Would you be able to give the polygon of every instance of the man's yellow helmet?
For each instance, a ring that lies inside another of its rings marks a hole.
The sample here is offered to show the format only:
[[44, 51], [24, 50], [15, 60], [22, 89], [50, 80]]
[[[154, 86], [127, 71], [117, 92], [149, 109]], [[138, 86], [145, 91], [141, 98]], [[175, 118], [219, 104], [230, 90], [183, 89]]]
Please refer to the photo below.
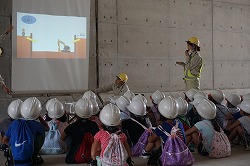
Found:
[[121, 81], [126, 82], [127, 82], [128, 78], [128, 76], [124, 73], [122, 73], [117, 76]]

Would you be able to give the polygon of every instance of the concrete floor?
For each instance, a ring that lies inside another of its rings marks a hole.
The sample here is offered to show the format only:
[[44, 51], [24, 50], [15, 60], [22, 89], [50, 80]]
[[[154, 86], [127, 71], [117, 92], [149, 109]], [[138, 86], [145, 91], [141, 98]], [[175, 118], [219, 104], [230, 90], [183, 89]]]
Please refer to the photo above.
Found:
[[[204, 157], [200, 155], [195, 152], [193, 153], [196, 161], [194, 165], [201, 166], [223, 166], [221, 165], [233, 166], [237, 165], [238, 166], [243, 166], [250, 165], [250, 151], [245, 151], [243, 146], [239, 145], [232, 147], [232, 156], [230, 157], [219, 159], [213, 159], [206, 157]], [[44, 166], [51, 166], [49, 165], [58, 166], [69, 166], [78, 165], [76, 164], [66, 164], [64, 163], [64, 159], [65, 155], [45, 155], [47, 156], [42, 156], [45, 162], [43, 165]], [[133, 158], [134, 164], [136, 166], [145, 166], [147, 161], [141, 158], [137, 157], [135, 158]], [[0, 166], [4, 166], [5, 159], [2, 152], [0, 152]], [[89, 165], [87, 164], [80, 164], [83, 165]]]

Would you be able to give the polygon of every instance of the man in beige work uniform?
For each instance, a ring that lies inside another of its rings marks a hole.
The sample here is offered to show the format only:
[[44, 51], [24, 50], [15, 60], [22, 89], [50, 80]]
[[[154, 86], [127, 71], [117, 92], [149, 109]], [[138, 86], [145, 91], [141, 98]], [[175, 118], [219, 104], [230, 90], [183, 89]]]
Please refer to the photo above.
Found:
[[110, 97], [109, 96], [110, 102], [114, 103], [116, 98], [120, 97], [120, 96], [124, 95], [125, 92], [129, 91], [129, 88], [127, 84], [126, 83], [128, 79], [128, 76], [124, 73], [119, 74], [116, 78], [115, 83], [113, 83], [107, 86], [103, 87], [101, 87], [95, 90], [95, 93], [99, 94], [100, 93], [107, 93], [105, 92], [113, 91], [114, 96]]
[[185, 82], [185, 90], [187, 91], [190, 89], [200, 89], [200, 78], [203, 64], [202, 62], [202, 58], [199, 54], [198, 51], [200, 51], [199, 41], [197, 37], [190, 37], [187, 42], [187, 46], [188, 50], [185, 51], [186, 63], [182, 62], [175, 62], [178, 64], [184, 67], [184, 73], [185, 77], [183, 78]]

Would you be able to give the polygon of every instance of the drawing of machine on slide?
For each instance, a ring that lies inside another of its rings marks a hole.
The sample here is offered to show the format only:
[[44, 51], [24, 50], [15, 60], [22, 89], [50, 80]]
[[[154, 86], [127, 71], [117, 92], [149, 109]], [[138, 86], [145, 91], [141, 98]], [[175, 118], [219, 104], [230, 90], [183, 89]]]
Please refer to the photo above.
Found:
[[86, 57], [86, 39], [82, 38], [77, 38], [76, 36], [78, 35], [74, 35], [74, 40], [70, 42], [73, 42], [74, 47], [72, 50], [71, 48], [68, 44], [64, 44], [67, 43], [59, 39], [57, 41], [57, 50], [56, 52], [52, 51], [35, 51], [31, 48], [33, 48], [33, 43], [38, 43], [39, 41], [38, 39], [34, 39], [33, 36], [33, 34], [31, 32], [27, 37], [24, 32], [22, 36], [17, 36], [17, 57], [20, 58], [60, 58], [58, 59], [65, 58], [78, 58], [85, 59]]
[[[58, 52], [70, 52], [70, 47], [67, 45], [62, 41], [58, 39]], [[62, 44], [64, 46], [62, 50], [61, 49], [60, 45]]]

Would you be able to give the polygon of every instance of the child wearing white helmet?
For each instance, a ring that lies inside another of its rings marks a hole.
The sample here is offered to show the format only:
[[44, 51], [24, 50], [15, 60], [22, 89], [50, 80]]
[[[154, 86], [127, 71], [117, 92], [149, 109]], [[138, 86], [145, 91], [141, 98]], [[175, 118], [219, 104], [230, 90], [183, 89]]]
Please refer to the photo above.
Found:
[[[91, 154], [92, 160], [90, 165], [93, 166], [97, 166], [97, 159], [99, 155], [102, 161], [104, 153], [106, 149], [106, 148], [109, 144], [110, 138], [111, 138], [111, 134], [115, 134], [119, 139], [125, 148], [125, 152], [121, 152], [128, 154], [127, 163], [130, 165], [132, 165], [131, 157], [130, 152], [130, 148], [127, 139], [126, 135], [121, 131], [120, 132], [119, 126], [121, 123], [120, 112], [119, 108], [115, 105], [110, 103], [110, 104], [105, 105], [103, 109], [101, 111], [99, 117], [100, 115], [100, 121], [101, 121], [103, 125], [103, 129], [96, 133], [93, 144], [92, 143]], [[119, 156], [122, 154], [117, 154], [115, 155]]]
[[241, 102], [240, 96], [236, 94], [231, 94], [230, 96], [226, 98], [227, 103], [226, 104], [228, 108], [228, 113], [225, 118], [226, 121], [225, 124], [227, 127], [229, 126], [241, 117], [240, 110], [238, 107], [238, 106]]
[[158, 105], [162, 99], [163, 100], [165, 98], [165, 94], [162, 92], [158, 90], [156, 90], [150, 97], [152, 104], [151, 108], [148, 111], [148, 116], [150, 120], [153, 127], [155, 127], [159, 125], [160, 124], [161, 124], [160, 118], [160, 114], [158, 109]]
[[[192, 141], [194, 142], [197, 149], [198, 149], [198, 153], [199, 153], [204, 156], [207, 156], [211, 151], [210, 145], [214, 136], [214, 130], [218, 131], [219, 132], [220, 131], [220, 127], [218, 123], [217, 123], [215, 119], [216, 115], [216, 106], [210, 101], [206, 99], [203, 99], [200, 103], [195, 105], [197, 111], [202, 118], [204, 120], [202, 120], [198, 122], [191, 128], [187, 131], [186, 132], [187, 141], [187, 145]], [[200, 136], [201, 134], [201, 138]]]
[[245, 150], [250, 150], [250, 99], [244, 99], [239, 106], [241, 113], [243, 116], [236, 121], [230, 126], [226, 129], [230, 132], [230, 135], [228, 137], [230, 141], [232, 141], [238, 136], [243, 139], [245, 146]]
[[[40, 150], [43, 144], [45, 136], [45, 131], [48, 131], [49, 129], [48, 125], [40, 115], [42, 109], [41, 104], [41, 102], [35, 97], [30, 97], [32, 98], [27, 98], [23, 103], [21, 107], [21, 114], [23, 118], [24, 119], [18, 119], [12, 122], [10, 126], [4, 136], [3, 141], [6, 145], [7, 144], [9, 143], [12, 148], [13, 146], [17, 147], [16, 141], [12, 140], [17, 138], [16, 137], [22, 137], [21, 134], [18, 136], [14, 135], [17, 131], [16, 130], [20, 125], [24, 124], [30, 129], [31, 133], [32, 134], [28, 136], [31, 137], [34, 141], [34, 150], [31, 158], [22, 159], [22, 157], [13, 155], [14, 163], [18, 165], [19, 164], [30, 164], [32, 163], [34, 165], [38, 164], [42, 164], [44, 162], [42, 158], [38, 157], [38, 153]], [[35, 120], [39, 119], [40, 123]]]
[[184, 131], [187, 131], [191, 126], [189, 121], [187, 117], [186, 118], [188, 108], [188, 104], [186, 100], [184, 100], [180, 97], [175, 100], [176, 102], [176, 107], [178, 114], [177, 118], [183, 123]]
[[42, 154], [61, 154], [65, 152], [66, 152], [67, 148], [65, 142], [64, 143], [61, 139], [61, 134], [68, 125], [67, 121], [67, 117], [63, 104], [55, 98], [50, 100], [49, 100], [46, 105], [47, 113], [48, 116], [51, 120], [47, 122], [49, 126], [50, 129], [46, 134], [45, 140], [40, 152]]
[[95, 122], [96, 122], [100, 130], [102, 128], [102, 124], [99, 118], [100, 109], [99, 106], [98, 101], [97, 103], [96, 99], [90, 98], [90, 100], [93, 106], [93, 113], [90, 119]]
[[224, 101], [225, 97], [224, 93], [221, 90], [217, 89], [218, 90], [214, 90], [208, 95], [208, 99], [213, 102], [216, 106], [216, 120], [219, 124], [222, 129], [225, 129], [226, 125], [225, 124], [225, 120], [227, 113], [228, 115], [228, 110], [226, 106], [221, 103]]
[[[85, 161], [80, 161], [75, 159], [77, 151], [82, 144], [82, 142], [85, 137], [85, 135], [92, 135], [92, 139], [94, 138], [93, 137], [99, 130], [98, 126], [96, 122], [90, 120], [91, 115], [92, 117], [93, 111], [93, 107], [92, 103], [89, 99], [85, 98], [81, 98], [76, 102], [75, 107], [75, 113], [78, 118], [77, 120], [64, 129], [64, 131], [61, 135], [61, 139], [65, 142], [66, 138], [70, 138], [71, 142], [70, 147], [65, 159], [65, 162], [69, 164], [70, 163], [78, 163], [87, 162]], [[91, 156], [85, 156], [89, 158]]]
[[[161, 149], [160, 145], [161, 146], [163, 143], [163, 147], [168, 138], [168, 136], [159, 128], [163, 128], [166, 132], [171, 133], [171, 131], [172, 127], [176, 125], [176, 124], [178, 120], [179, 125], [178, 127], [180, 132], [178, 132], [178, 136], [185, 142], [186, 140], [185, 133], [182, 122], [181, 122], [177, 119], [178, 113], [176, 107], [176, 103], [174, 99], [172, 97], [168, 96], [169, 97], [164, 98], [159, 104], [158, 108], [161, 115], [161, 118], [162, 124], [158, 126], [153, 130], [153, 134], [148, 138], [148, 143], [145, 148], [142, 155], [143, 158], [149, 158], [150, 156], [151, 151], [155, 148], [157, 149]], [[154, 164], [152, 163], [147, 163], [150, 164]], [[151, 162], [150, 159], [149, 162]], [[161, 141], [162, 139], [162, 143]]]
[[115, 104], [120, 110], [121, 112], [121, 120], [125, 120], [130, 118], [129, 112], [127, 108], [127, 107], [131, 102], [131, 100], [125, 96], [120, 96], [120, 97], [116, 99]]
[[191, 126], [192, 127], [198, 122], [201, 120], [201, 117], [198, 113], [195, 106], [199, 104], [203, 99], [207, 99], [206, 97], [202, 96], [197, 96], [193, 101], [189, 103], [193, 107], [192, 110], [189, 111], [187, 115], [188, 118]]
[[1, 122], [0, 123], [0, 148], [3, 152], [4, 150], [4, 155], [7, 159], [7, 161], [6, 161], [8, 165], [13, 165], [13, 158], [10, 151], [8, 150], [9, 148], [9, 146], [5, 144], [2, 143], [2, 140], [5, 134], [5, 133], [8, 129], [11, 124], [15, 119], [19, 119], [22, 118], [20, 110], [21, 110], [21, 106], [23, 102], [22, 100], [18, 99], [16, 99], [11, 102], [8, 107], [8, 115], [9, 117], [5, 119]]
[[194, 101], [194, 98], [195, 94], [199, 91], [196, 89], [189, 89], [188, 91], [184, 92], [185, 98], [186, 102], [187, 100], [188, 106], [187, 115], [186, 115], [188, 118], [191, 124], [191, 126], [193, 126], [192, 124], [192, 120], [194, 117], [194, 113], [195, 115], [194, 109], [193, 111], [194, 107], [193, 104], [190, 103]]
[[2, 143], [2, 139], [5, 133], [12, 122], [13, 120], [22, 118], [20, 110], [21, 110], [21, 106], [23, 102], [23, 101], [19, 99], [15, 99], [17, 100], [14, 100], [9, 104], [7, 112], [9, 117], [5, 119], [1, 122], [0, 123], [0, 144]]
[[130, 118], [125, 120], [122, 120], [122, 130], [126, 135], [128, 137], [128, 141], [131, 148], [132, 147], [136, 144], [143, 133], [144, 133], [145, 129], [145, 128], [149, 128], [152, 127], [151, 123], [149, 119], [146, 114], [147, 114], [146, 109], [146, 105], [142, 100], [138, 99], [133, 99], [131, 103], [126, 107], [128, 109]]

